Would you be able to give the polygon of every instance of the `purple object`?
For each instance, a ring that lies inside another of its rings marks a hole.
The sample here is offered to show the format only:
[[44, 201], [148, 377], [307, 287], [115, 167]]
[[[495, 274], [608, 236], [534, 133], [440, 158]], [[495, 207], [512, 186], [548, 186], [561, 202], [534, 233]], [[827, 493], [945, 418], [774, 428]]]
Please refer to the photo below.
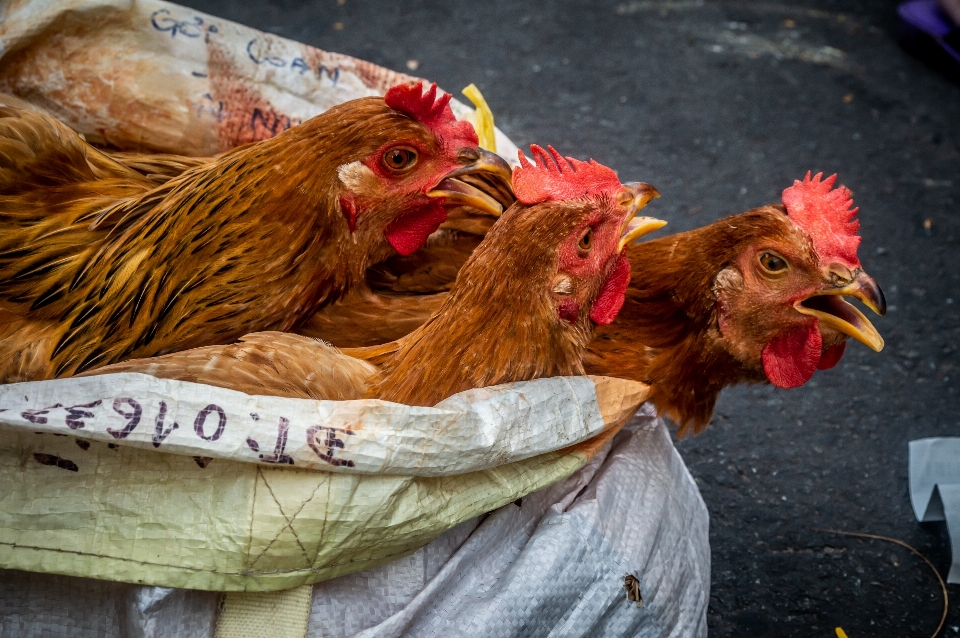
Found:
[[954, 25], [946, 14], [940, 8], [936, 0], [910, 0], [899, 5], [898, 10], [901, 41], [905, 47], [922, 59], [955, 77], [960, 78], [960, 27]]

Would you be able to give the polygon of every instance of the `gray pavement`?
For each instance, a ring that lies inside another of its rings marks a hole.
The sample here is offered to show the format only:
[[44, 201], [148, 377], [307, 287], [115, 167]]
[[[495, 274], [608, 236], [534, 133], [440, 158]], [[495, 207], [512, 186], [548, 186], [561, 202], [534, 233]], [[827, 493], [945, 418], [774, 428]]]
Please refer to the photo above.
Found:
[[[565, 154], [593, 158], [618, 169], [622, 178], [653, 182], [664, 195], [649, 210], [671, 222], [670, 231], [689, 229], [762, 204], [779, 202], [779, 192], [810, 169], [836, 172], [853, 191], [862, 222], [862, 262], [885, 290], [891, 312], [875, 322], [888, 344], [879, 355], [854, 342], [839, 366], [793, 392], [758, 386], [727, 390], [707, 433], [678, 444], [710, 510], [713, 571], [710, 624], [712, 636], [832, 636], [839, 625], [851, 636], [931, 636], [943, 605], [938, 585], [923, 562], [899, 546], [826, 534], [812, 528], [832, 528], [898, 537], [927, 555], [944, 575], [950, 562], [944, 525], [915, 523], [907, 494], [907, 441], [918, 437], [960, 435], [960, 89], [903, 52], [896, 44], [895, 1], [763, 2], [639, 1], [499, 2], [284, 0], [254, 5], [219, 0], [185, 0], [191, 7], [287, 37], [405, 71], [414, 59], [417, 73], [454, 92], [475, 81], [491, 104], [499, 126], [519, 144], [552, 144]], [[960, 636], [960, 606], [953, 604], [943, 636]], [[949, 590], [960, 601], [960, 586]]]

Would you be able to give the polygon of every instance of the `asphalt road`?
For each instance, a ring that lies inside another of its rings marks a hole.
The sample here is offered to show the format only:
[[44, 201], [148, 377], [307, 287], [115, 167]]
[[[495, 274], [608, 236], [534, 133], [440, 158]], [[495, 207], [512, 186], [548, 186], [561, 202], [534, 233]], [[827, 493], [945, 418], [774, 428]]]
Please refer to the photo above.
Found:
[[[943, 609], [939, 587], [925, 563], [897, 545], [825, 534], [812, 528], [833, 528], [895, 537], [925, 553], [945, 576], [949, 563], [949, 544], [943, 524], [916, 524], [907, 495], [907, 442], [920, 437], [960, 435], [960, 253], [960, 89], [903, 52], [896, 43], [895, 1], [764, 2], [632, 1], [531, 2], [282, 0], [257, 4], [185, 0], [197, 9], [319, 47], [426, 77], [455, 92], [473, 81], [482, 89], [501, 127], [517, 144], [552, 144], [566, 154], [594, 158], [617, 169], [622, 178], [653, 182], [663, 193], [650, 212], [669, 220], [674, 232], [778, 200], [781, 191], [808, 170], [834, 172], [853, 190], [862, 223], [861, 262], [884, 288], [891, 312], [875, 322], [888, 344], [879, 355], [854, 342], [840, 365], [793, 392], [758, 386], [727, 390], [707, 433], [678, 444], [710, 510], [713, 560], [710, 628], [713, 636], [832, 636], [839, 625], [851, 636], [930, 636]], [[960, 605], [954, 603], [942, 636], [960, 636]], [[960, 601], [960, 586], [951, 586], [950, 595]]]

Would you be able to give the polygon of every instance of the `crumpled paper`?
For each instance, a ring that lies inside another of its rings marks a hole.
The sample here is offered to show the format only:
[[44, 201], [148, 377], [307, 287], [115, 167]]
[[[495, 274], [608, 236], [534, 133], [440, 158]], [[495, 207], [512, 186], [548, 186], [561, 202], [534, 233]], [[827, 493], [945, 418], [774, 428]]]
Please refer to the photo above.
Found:
[[909, 477], [911, 501], [917, 520], [921, 522], [946, 521], [952, 549], [952, 563], [946, 582], [953, 584], [960, 583], [960, 437], [915, 439], [909, 443]]
[[[324, 580], [399, 558], [463, 521], [496, 508], [565, 477], [586, 463], [636, 410], [646, 395], [646, 385], [604, 378], [554, 378], [463, 392], [434, 408], [413, 407], [372, 400], [337, 402], [251, 396], [215, 387], [125, 374], [13, 384], [0, 387], [0, 485], [0, 566], [175, 587], [229, 591], [272, 591]], [[252, 405], [271, 418], [264, 432], [250, 411]], [[253, 436], [264, 442], [261, 454], [254, 451]], [[174, 435], [183, 437], [177, 446], [163, 447]], [[552, 430], [573, 438], [550, 437]]]

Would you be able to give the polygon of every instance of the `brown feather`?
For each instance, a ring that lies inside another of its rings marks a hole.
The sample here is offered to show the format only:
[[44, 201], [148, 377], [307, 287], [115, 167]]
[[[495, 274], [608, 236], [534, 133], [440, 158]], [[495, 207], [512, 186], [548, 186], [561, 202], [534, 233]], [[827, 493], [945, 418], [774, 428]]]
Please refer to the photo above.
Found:
[[161, 184], [171, 179], [179, 176], [190, 169], [207, 164], [215, 159], [207, 157], [192, 157], [170, 154], [154, 154], [130, 152], [114, 152], [105, 153], [118, 162], [142, 174], [157, 184]]
[[414, 253], [408, 256], [395, 255], [368, 270], [366, 277], [368, 284], [373, 290], [406, 294], [424, 294], [449, 290], [461, 268], [485, 236], [441, 229], [430, 236], [426, 245]]
[[[342, 348], [364, 347], [396, 340], [410, 333], [429, 319], [442, 304], [459, 271], [482, 239], [482, 235], [446, 229], [445, 225], [432, 235], [425, 246], [410, 256], [393, 256], [367, 270], [365, 286], [358, 286], [351, 293], [321, 309], [296, 330], [299, 334], [320, 338]], [[480, 217], [470, 213], [471, 218]]]
[[0, 328], [0, 383], [63, 376], [128, 358], [149, 356], [216, 343], [228, 343], [254, 330], [291, 330], [362, 278], [366, 267], [391, 254], [382, 229], [402, 211], [386, 206], [358, 219], [356, 232], [350, 234], [337, 200], [342, 187], [337, 168], [363, 159], [392, 139], [421, 139], [427, 146], [436, 142], [422, 125], [386, 107], [381, 98], [363, 98], [336, 107], [269, 140], [241, 147], [195, 166], [157, 186], [157, 176], [171, 170], [169, 157], [150, 165], [120, 155], [151, 174], [147, 176], [90, 147], [55, 119], [3, 106], [0, 115], [0, 308], [21, 318]]
[[297, 329], [298, 334], [322, 339], [341, 348], [354, 348], [378, 345], [396, 340], [412, 332], [427, 321], [441, 306], [448, 293], [424, 294], [392, 294], [388, 292], [375, 293], [364, 287], [356, 287], [340, 300], [325, 307]]
[[[582, 357], [592, 332], [587, 308], [573, 324], [560, 319], [551, 291], [558, 269], [559, 242], [574, 233], [592, 210], [610, 203], [588, 199], [571, 202], [549, 203], [526, 207], [518, 204], [503, 214], [464, 265], [452, 289], [429, 320], [406, 337], [382, 345], [337, 351], [331, 347], [304, 337], [271, 333], [248, 334], [240, 344], [204, 348], [110, 365], [87, 375], [132, 371], [214, 385], [252, 393], [305, 398], [356, 398], [359, 386], [366, 383], [364, 396], [413, 405], [432, 406], [448, 396], [467, 389], [543, 377], [583, 374]], [[606, 276], [602, 269], [582, 279], [588, 306], [594, 300]]]
[[641, 243], [630, 248], [631, 280], [624, 305], [614, 323], [598, 328], [584, 361], [588, 373], [621, 377], [648, 383], [652, 386], [649, 401], [678, 424], [680, 434], [701, 432], [708, 424], [720, 391], [725, 387], [745, 382], [761, 382], [766, 380], [762, 370], [755, 363], [743, 361], [721, 335], [718, 326], [714, 291], [717, 275], [733, 263], [746, 247], [765, 237], [789, 237], [793, 231], [780, 206], [767, 206], [723, 219], [703, 228]]
[[[766, 206], [724, 219], [703, 228], [637, 244], [626, 249], [631, 265], [631, 279], [623, 307], [613, 324], [598, 327], [583, 360], [587, 373], [631, 379], [652, 385], [649, 401], [679, 425], [681, 435], [701, 432], [709, 422], [721, 389], [730, 385], [767, 381], [759, 362], [743, 355], [734, 344], [722, 338], [717, 325], [715, 288], [719, 273], [730, 266], [748, 246], [768, 237], [801, 245], [804, 241], [788, 221], [781, 206]], [[368, 275], [381, 287], [364, 297], [365, 309], [361, 310], [359, 300], [344, 299], [342, 308], [335, 303], [310, 324], [314, 335], [327, 338], [337, 345], [350, 346], [386, 337], [401, 338], [419, 320], [425, 321], [430, 311], [448, 298], [443, 294], [404, 294], [404, 276], [417, 269], [396, 260], [381, 265], [378, 275]], [[391, 267], [392, 280], [381, 273]], [[753, 314], [763, 314], [764, 308], [759, 304]], [[441, 290], [443, 282], [439, 279], [432, 284]], [[394, 315], [393, 308], [402, 308], [402, 315]]]
[[377, 368], [359, 359], [343, 355], [335, 348], [317, 340], [283, 332], [261, 332], [245, 335], [238, 343], [222, 346], [209, 346], [158, 357], [120, 362], [82, 375], [130, 372], [138, 372], [160, 378], [167, 378], [228, 388], [252, 395], [264, 395], [323, 400], [346, 400], [364, 398], [369, 385], [378, 378]]

